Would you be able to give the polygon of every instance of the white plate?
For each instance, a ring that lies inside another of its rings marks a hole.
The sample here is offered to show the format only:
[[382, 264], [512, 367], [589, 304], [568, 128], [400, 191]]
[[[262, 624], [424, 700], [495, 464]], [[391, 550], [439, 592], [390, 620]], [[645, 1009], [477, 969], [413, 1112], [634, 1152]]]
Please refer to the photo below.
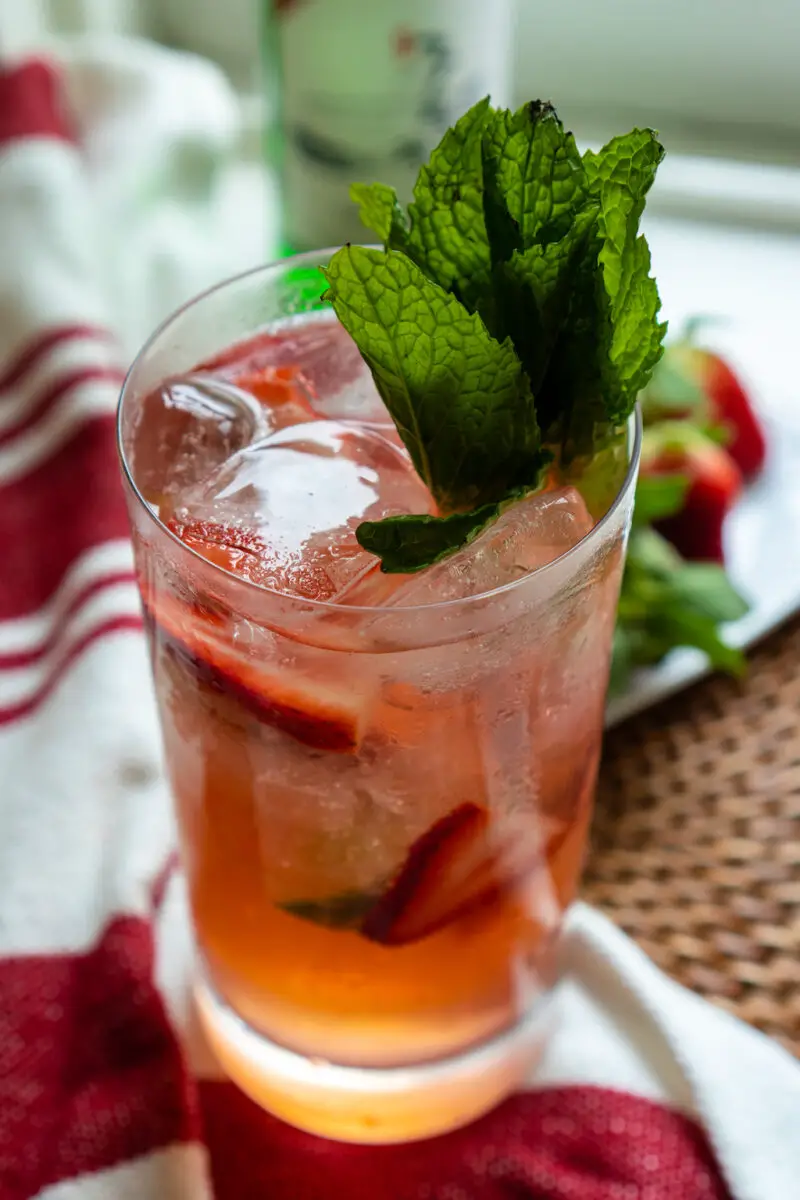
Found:
[[[725, 627], [724, 638], [730, 645], [746, 648], [773, 629], [800, 607], [800, 554], [797, 543], [800, 526], [800, 425], [769, 423], [770, 455], [764, 473], [746, 493], [728, 519], [726, 530], [726, 552], [728, 572], [737, 588], [752, 606], [746, 617]], [[663, 699], [708, 674], [709, 668], [704, 655], [690, 648], [674, 651], [657, 667], [637, 672], [627, 693], [609, 702], [605, 719], [609, 727]]]
[[[747, 648], [800, 608], [800, 373], [796, 367], [800, 305], [800, 237], [754, 224], [751, 228], [656, 216], [645, 222], [665, 311], [673, 329], [679, 329], [684, 319], [696, 313], [715, 313], [722, 321], [708, 329], [707, 339], [734, 364], [755, 400], [767, 429], [769, 456], [763, 475], [749, 488], [728, 519], [725, 532], [727, 566], [733, 581], [752, 606], [747, 616], [726, 628], [724, 635], [729, 644]], [[628, 692], [609, 704], [606, 720], [609, 726], [661, 700], [710, 672], [704, 655], [689, 649], [672, 652], [658, 667], [639, 672]]]

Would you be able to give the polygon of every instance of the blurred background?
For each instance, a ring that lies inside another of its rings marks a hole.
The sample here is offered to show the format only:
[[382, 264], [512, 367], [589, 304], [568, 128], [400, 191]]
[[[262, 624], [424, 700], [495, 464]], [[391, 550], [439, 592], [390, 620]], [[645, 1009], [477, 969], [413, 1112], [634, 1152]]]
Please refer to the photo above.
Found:
[[[600, 139], [606, 130], [637, 122], [656, 125], [674, 149], [760, 161], [800, 163], [800, 75], [797, 65], [800, 42], [800, 7], [795, 0], [764, 0], [758, 7], [746, 0], [673, 0], [659, 5], [632, 0], [560, 0], [556, 5], [517, 0], [510, 68], [512, 97], [520, 101], [534, 94], [558, 97], [560, 111], [580, 136]], [[142, 35], [211, 57], [223, 67], [241, 94], [250, 98], [260, 93], [259, 55], [268, 0], [65, 0], [27, 0], [22, 4], [1, 5], [0, 30], [6, 48], [24, 48], [50, 33], [121, 32]], [[488, 23], [498, 18], [506, 4], [488, 2], [477, 7]], [[460, 21], [469, 0], [451, 0], [446, 7]], [[401, 21], [409, 7], [398, 2], [395, 13]], [[364, 12], [386, 6], [363, 4]]]
[[0, 4], [0, 45], [5, 56], [47, 50], [67, 63], [70, 98], [95, 181], [98, 231], [126, 348], [133, 352], [155, 322], [204, 285], [291, 248], [337, 242], [360, 233], [346, 190], [352, 179], [382, 179], [407, 192], [420, 159], [455, 114], [488, 90], [496, 102], [518, 103], [535, 96], [551, 98], [583, 146], [639, 124], [656, 126], [669, 153], [648, 203], [647, 227], [666, 312], [675, 322], [700, 311], [721, 315], [720, 342], [746, 372], [767, 372], [761, 386], [787, 405], [793, 319], [800, 297], [800, 3], [791, 0], [670, 0], [662, 5], [625, 0], [340, 0], [7, 0]]

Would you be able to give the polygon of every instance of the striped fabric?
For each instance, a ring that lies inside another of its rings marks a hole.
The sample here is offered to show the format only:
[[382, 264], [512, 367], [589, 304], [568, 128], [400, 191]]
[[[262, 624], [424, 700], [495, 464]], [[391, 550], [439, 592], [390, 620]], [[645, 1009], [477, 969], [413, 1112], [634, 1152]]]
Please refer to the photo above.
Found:
[[191, 951], [169, 805], [159, 761], [159, 743], [115, 449], [114, 414], [122, 373], [113, 331], [106, 327], [93, 250], [91, 197], [54, 74], [45, 64], [31, 63], [0, 72], [0, 1200], [201, 1200], [374, 1200], [725, 1200], [772, 1200], [779, 1192], [728, 1191], [703, 1131], [703, 1088], [658, 1082], [630, 1048], [606, 1039], [606, 1063], [590, 1070], [581, 1039], [584, 1019], [575, 1017], [562, 1059], [536, 1089], [518, 1096], [470, 1128], [415, 1147], [360, 1148], [322, 1141], [288, 1128], [262, 1112], [219, 1076], [193, 1025], [187, 990]]

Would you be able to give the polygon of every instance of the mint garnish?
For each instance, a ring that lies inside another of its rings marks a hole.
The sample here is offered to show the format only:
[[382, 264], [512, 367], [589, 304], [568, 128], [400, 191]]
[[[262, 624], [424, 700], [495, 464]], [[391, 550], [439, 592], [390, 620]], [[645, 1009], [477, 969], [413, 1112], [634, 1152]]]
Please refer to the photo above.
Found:
[[526, 494], [531, 489], [521, 488], [509, 493], [503, 500], [488, 503], [465, 513], [456, 513], [441, 518], [428, 515], [408, 515], [371, 522], [364, 522], [357, 528], [358, 539], [362, 547], [380, 557], [383, 570], [388, 573], [413, 573], [433, 564], [474, 540], [509, 505]]
[[533, 101], [516, 112], [495, 111], [486, 99], [469, 110], [445, 137], [420, 171], [407, 217], [391, 189], [379, 184], [354, 186], [362, 217], [384, 243], [383, 252], [347, 246], [333, 255], [327, 274], [330, 302], [370, 367], [378, 389], [419, 472], [435, 499], [442, 516], [397, 517], [362, 525], [356, 532], [362, 545], [381, 556], [383, 571], [415, 571], [460, 548], [498, 515], [505, 505], [540, 486], [546, 462], [596, 454], [617, 437], [659, 358], [666, 326], [658, 322], [659, 299], [639, 221], [663, 149], [651, 130], [635, 130], [582, 157], [551, 105]]
[[519, 485], [535, 486], [543, 459], [532, 396], [525, 373], [510, 341], [494, 340], [477, 314], [468, 312], [454, 296], [436, 285], [403, 253], [346, 246], [333, 257], [327, 272], [332, 302], [340, 320], [355, 339], [418, 472], [443, 512], [451, 513], [470, 509], [497, 500]]
[[333, 896], [310, 900], [306, 899], [279, 903], [278, 907], [291, 915], [331, 929], [348, 930], [359, 930], [366, 915], [374, 906], [380, 895], [380, 891], [370, 893], [353, 890], [339, 893]]

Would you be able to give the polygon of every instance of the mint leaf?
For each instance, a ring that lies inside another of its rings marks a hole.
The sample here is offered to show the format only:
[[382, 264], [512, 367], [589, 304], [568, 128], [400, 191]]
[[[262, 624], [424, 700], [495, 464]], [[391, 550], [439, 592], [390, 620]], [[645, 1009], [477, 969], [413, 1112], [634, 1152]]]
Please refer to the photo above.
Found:
[[621, 489], [629, 468], [627, 429], [621, 428], [610, 433], [603, 445], [590, 454], [582, 457], [575, 457], [562, 466], [562, 475], [565, 483], [570, 483], [578, 489], [592, 517], [597, 521], [606, 513]]
[[373, 908], [381, 893], [371, 893], [355, 891], [348, 891], [320, 899], [291, 901], [280, 903], [276, 906], [289, 914], [327, 928], [348, 930], [359, 929], [368, 912]]
[[688, 477], [677, 473], [666, 475], [640, 476], [636, 488], [635, 498], [634, 521], [638, 524], [644, 525], [675, 514], [683, 508], [689, 484]]
[[604, 401], [609, 420], [622, 420], [628, 416], [639, 392], [648, 381], [661, 354], [666, 325], [656, 322], [660, 301], [655, 281], [650, 275], [650, 252], [644, 236], [637, 233], [646, 197], [665, 153], [652, 130], [636, 130], [625, 136], [615, 138], [596, 155], [589, 152], [584, 158], [590, 188], [599, 201], [598, 225], [601, 242], [598, 260], [602, 282], [600, 310], [606, 321], [600, 321], [600, 362]]
[[598, 207], [596, 237], [589, 242], [581, 268], [574, 270], [570, 308], [553, 354], [537, 409], [543, 431], [557, 418], [562, 430], [562, 440], [571, 452], [582, 452], [596, 441], [604, 424], [619, 425], [630, 415], [640, 390], [646, 385], [661, 355], [666, 325], [657, 321], [660, 302], [655, 281], [651, 276], [648, 242], [637, 232], [646, 197], [664, 150], [651, 130], [635, 130], [626, 136], [614, 139], [597, 154], [587, 153], [583, 160], [590, 195]]
[[350, 186], [350, 196], [359, 206], [360, 218], [365, 227], [374, 231], [387, 248], [408, 249], [408, 224], [404, 213], [397, 200], [395, 189], [379, 183], [367, 184], [356, 183]]
[[566, 134], [552, 106], [536, 101], [523, 106], [515, 113], [497, 112], [484, 133], [484, 215], [493, 266], [494, 306], [489, 310], [496, 331], [511, 337], [536, 395], [543, 379], [558, 330], [566, 315], [576, 272], [596, 218], [597, 204], [587, 204], [587, 189], [584, 169], [571, 132]]
[[[482, 510], [539, 486], [542, 464], [548, 457], [592, 484], [597, 516], [619, 471], [618, 434], [659, 357], [665, 327], [656, 321], [660, 300], [649, 270], [649, 250], [638, 230], [645, 199], [663, 151], [651, 130], [637, 130], [582, 158], [551, 105], [535, 101], [514, 112], [493, 110], [486, 99], [472, 107], [447, 133], [421, 169], [406, 219], [393, 190], [378, 184], [354, 186], [363, 221], [384, 241], [384, 253], [347, 247], [335, 254], [327, 272], [330, 301], [361, 351], [417, 469], [434, 496], [443, 517], [404, 517], [362, 527], [363, 542], [381, 555], [386, 570], [416, 570], [463, 545], [490, 519]], [[588, 465], [593, 459], [604, 460], [594, 476]]]
[[533, 100], [513, 114], [502, 112], [496, 115], [485, 138], [484, 154], [486, 159], [494, 164], [493, 177], [508, 212], [519, 233], [519, 250], [560, 240], [570, 229], [576, 211], [582, 207], [587, 188], [586, 173], [572, 134], [565, 131], [552, 105]]
[[604, 186], [609, 184], [622, 185], [641, 202], [640, 215], [643, 208], [646, 195], [654, 181], [656, 170], [664, 156], [664, 151], [653, 130], [635, 128], [627, 134], [614, 137], [598, 152], [586, 151], [582, 160], [589, 190], [600, 200]]
[[446, 517], [438, 517], [427, 515], [404, 515], [386, 518], [377, 522], [362, 522], [356, 530], [356, 535], [361, 547], [381, 557], [381, 570], [386, 573], [413, 573], [434, 564], [470, 543], [512, 503], [523, 496], [528, 489], [517, 490], [499, 501], [483, 505], [467, 513], [456, 513]]
[[433, 281], [446, 291], [454, 293], [472, 311], [484, 311], [491, 295], [491, 263], [483, 209], [483, 171], [482, 138], [492, 114], [487, 97], [469, 109], [447, 133], [432, 154], [429, 163], [421, 167], [409, 211], [411, 226], [408, 245], [409, 253]]
[[[513, 341], [536, 395], [544, 380], [558, 335], [569, 310], [573, 292], [580, 283], [587, 247], [595, 232], [596, 212], [591, 206], [576, 212], [572, 224], [558, 241], [534, 244], [523, 250], [516, 250], [502, 268], [501, 285], [503, 327]], [[557, 418], [559, 405], [551, 410], [539, 399], [540, 425], [545, 430]]]
[[494, 340], [477, 314], [469, 313], [456, 298], [437, 287], [406, 255], [346, 245], [334, 255], [325, 273], [329, 286], [328, 296], [341, 323], [356, 341], [417, 470], [444, 514], [499, 500], [515, 487], [536, 485], [541, 465], [539, 434], [529, 384], [511, 343]]

